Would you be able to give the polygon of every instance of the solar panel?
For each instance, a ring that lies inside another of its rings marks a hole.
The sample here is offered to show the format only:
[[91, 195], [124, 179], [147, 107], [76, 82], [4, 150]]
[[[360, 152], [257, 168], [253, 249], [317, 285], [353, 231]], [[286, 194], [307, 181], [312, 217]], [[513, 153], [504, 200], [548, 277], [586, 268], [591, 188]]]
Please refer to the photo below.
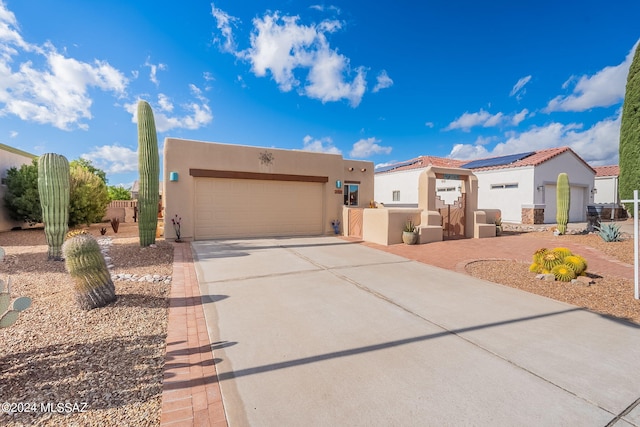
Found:
[[416, 163], [420, 160], [414, 159], [411, 160], [402, 162], [377, 168], [376, 168], [374, 172], [376, 173], [389, 171], [398, 168], [405, 166], [408, 166]]
[[503, 156], [484, 159], [475, 160], [462, 165], [459, 167], [464, 168], [471, 169], [487, 167], [500, 166], [511, 164], [517, 161], [521, 160], [536, 153], [534, 152], [529, 152], [525, 153], [522, 153]]

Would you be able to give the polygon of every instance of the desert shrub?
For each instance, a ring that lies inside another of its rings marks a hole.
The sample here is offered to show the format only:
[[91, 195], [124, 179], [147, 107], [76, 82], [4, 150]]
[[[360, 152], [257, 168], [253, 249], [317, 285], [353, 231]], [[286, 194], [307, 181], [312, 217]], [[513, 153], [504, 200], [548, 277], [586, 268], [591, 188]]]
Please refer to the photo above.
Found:
[[22, 165], [19, 169], [15, 167], [8, 169], [5, 181], [6, 185], [6, 190], [4, 198], [4, 203], [10, 218], [17, 221], [23, 221], [32, 225], [38, 223], [42, 223], [42, 212], [38, 190], [38, 174], [37, 159], [34, 159], [31, 165]]
[[69, 218], [69, 226], [74, 226], [80, 224], [84, 224], [88, 225], [102, 221], [105, 214], [109, 199], [108, 193], [106, 185], [101, 178], [80, 165], [73, 165], [70, 170], [71, 180], [71, 188]]

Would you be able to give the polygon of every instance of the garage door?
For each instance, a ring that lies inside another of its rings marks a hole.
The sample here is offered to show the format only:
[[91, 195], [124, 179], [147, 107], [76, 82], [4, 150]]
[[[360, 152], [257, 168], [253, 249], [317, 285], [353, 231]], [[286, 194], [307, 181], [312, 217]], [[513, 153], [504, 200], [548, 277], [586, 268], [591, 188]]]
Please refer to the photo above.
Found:
[[247, 179], [195, 178], [195, 240], [216, 238], [309, 235], [323, 234], [324, 193], [322, 183], [287, 181], [270, 181]]
[[[582, 222], [586, 221], [586, 207], [584, 199], [585, 187], [570, 186], [570, 203], [569, 222]], [[556, 197], [556, 184], [547, 184], [545, 187], [545, 203], [546, 201], [544, 216], [545, 218], [544, 223], [556, 223], [557, 204]]]

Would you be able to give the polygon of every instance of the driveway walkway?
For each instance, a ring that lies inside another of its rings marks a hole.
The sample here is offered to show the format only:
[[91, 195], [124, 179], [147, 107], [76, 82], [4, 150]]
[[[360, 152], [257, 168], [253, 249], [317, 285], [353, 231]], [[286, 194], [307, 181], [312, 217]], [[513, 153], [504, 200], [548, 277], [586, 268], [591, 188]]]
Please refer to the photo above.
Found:
[[227, 419], [231, 426], [367, 425], [503, 425], [640, 426], [640, 367], [640, 327], [544, 298], [331, 237], [192, 242], [209, 342], [214, 344], [217, 378]]

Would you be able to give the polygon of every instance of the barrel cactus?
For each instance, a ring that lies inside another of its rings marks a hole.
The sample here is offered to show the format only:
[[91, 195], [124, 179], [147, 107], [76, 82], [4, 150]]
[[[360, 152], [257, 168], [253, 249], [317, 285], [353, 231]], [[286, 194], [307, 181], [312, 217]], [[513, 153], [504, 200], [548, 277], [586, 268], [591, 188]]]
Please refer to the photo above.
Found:
[[70, 194], [70, 174], [69, 163], [64, 156], [52, 153], [47, 153], [38, 158], [38, 188], [45, 234], [48, 246], [48, 256], [50, 260], [62, 260], [61, 247], [68, 229]]
[[138, 120], [138, 145], [139, 169], [138, 222], [140, 245], [145, 247], [155, 243], [158, 215], [159, 193], [159, 159], [157, 138], [153, 112], [149, 104], [141, 100], [138, 104], [137, 114]]
[[565, 234], [567, 225], [569, 220], [570, 200], [570, 188], [568, 176], [566, 173], [559, 173], [557, 180], [557, 189], [556, 187], [557, 195], [557, 214], [556, 216], [558, 232], [561, 234]]
[[576, 274], [572, 267], [566, 264], [560, 264], [556, 266], [550, 271], [553, 273], [557, 281], [569, 282], [576, 278]]
[[74, 279], [76, 299], [80, 307], [85, 310], [102, 307], [116, 300], [115, 287], [98, 243], [91, 234], [75, 234], [63, 243], [63, 248], [66, 269]]

